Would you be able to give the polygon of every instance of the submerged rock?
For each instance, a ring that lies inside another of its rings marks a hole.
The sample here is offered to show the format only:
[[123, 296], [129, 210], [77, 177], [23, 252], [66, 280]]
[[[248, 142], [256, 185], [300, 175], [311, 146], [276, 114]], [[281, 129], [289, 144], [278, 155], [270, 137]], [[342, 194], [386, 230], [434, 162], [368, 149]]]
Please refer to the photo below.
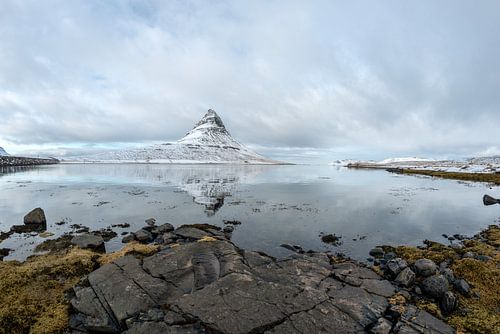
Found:
[[500, 203], [500, 199], [496, 199], [490, 196], [485, 194], [483, 197], [483, 204], [486, 206], [497, 204], [499, 204]]

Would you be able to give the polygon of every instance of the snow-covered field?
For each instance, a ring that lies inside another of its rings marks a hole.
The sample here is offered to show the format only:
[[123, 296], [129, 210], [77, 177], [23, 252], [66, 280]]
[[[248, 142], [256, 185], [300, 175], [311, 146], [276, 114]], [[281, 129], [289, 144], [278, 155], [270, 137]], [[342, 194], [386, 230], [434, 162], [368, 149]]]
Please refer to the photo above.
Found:
[[197, 164], [206, 163], [223, 164], [227, 163], [234, 164], [277, 164], [281, 162], [268, 159], [249, 149], [234, 139], [226, 129], [221, 119], [213, 110], [209, 110], [193, 129], [186, 134], [183, 138], [175, 142], [152, 145], [144, 148], [110, 151], [92, 155], [77, 157], [70, 160], [63, 160], [62, 163], [80, 163], [84, 162], [93, 163], [156, 163]]
[[478, 157], [461, 160], [436, 160], [424, 158], [418, 158], [414, 157], [408, 158], [390, 158], [379, 161], [357, 161], [353, 162], [351, 161], [343, 165], [344, 167], [361, 168], [374, 168], [378, 169], [397, 168], [427, 170], [451, 172], [474, 173], [491, 173], [500, 172], [500, 156], [492, 156], [490, 157]]

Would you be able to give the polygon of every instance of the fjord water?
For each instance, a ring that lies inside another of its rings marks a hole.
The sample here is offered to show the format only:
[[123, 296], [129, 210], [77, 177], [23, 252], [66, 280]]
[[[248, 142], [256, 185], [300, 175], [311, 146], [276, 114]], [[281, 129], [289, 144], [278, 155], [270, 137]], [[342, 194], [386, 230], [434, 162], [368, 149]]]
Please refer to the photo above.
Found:
[[[96, 230], [117, 224], [130, 223], [130, 228], [113, 228], [119, 235], [106, 244], [108, 252], [121, 248], [121, 232], [135, 231], [144, 226], [144, 219], [155, 217], [158, 223], [169, 222], [176, 226], [195, 223], [208, 223], [223, 227], [223, 220], [239, 220], [242, 224], [235, 226], [232, 239], [241, 248], [261, 251], [279, 257], [290, 253], [279, 245], [285, 243], [299, 245], [305, 249], [338, 251], [356, 259], [365, 260], [371, 247], [383, 244], [419, 244], [425, 239], [448, 242], [441, 234], [473, 234], [490, 224], [497, 222], [500, 216], [499, 207], [483, 207], [482, 196], [486, 193], [498, 196], [500, 189], [485, 184], [392, 174], [382, 170], [352, 170], [330, 166], [267, 166], [135, 164], [62, 164], [29, 168], [0, 169], [0, 231], [7, 231], [13, 224], [21, 224], [26, 213], [36, 207], [44, 208], [48, 222], [48, 231], [56, 234], [52, 238], [72, 230], [71, 224], [81, 224]], [[25, 259], [37, 244], [45, 240], [37, 235], [15, 234], [0, 244], [0, 247], [15, 249], [7, 259]], [[341, 235], [341, 245], [335, 246], [324, 244], [319, 236], [321, 232]]]

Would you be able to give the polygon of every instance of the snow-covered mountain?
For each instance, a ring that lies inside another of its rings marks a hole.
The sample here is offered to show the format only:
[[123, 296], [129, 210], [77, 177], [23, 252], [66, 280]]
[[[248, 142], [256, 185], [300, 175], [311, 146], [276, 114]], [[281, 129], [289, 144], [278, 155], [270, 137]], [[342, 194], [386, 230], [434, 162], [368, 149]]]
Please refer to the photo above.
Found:
[[0, 156], [9, 156], [9, 155], [1, 146], [0, 149]]
[[194, 128], [178, 141], [171, 143], [158, 144], [142, 148], [105, 152], [97, 154], [75, 158], [65, 162], [136, 162], [159, 163], [211, 163], [264, 164], [277, 164], [281, 162], [268, 159], [247, 148], [231, 137], [221, 119], [214, 110], [210, 109], [196, 125]]

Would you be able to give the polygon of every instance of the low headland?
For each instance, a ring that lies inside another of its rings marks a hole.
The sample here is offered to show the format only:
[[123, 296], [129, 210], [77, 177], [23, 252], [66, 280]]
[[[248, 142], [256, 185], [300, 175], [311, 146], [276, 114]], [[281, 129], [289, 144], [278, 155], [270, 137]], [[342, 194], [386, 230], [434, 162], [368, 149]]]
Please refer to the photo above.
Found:
[[[124, 247], [119, 251], [106, 254], [104, 241], [117, 234], [107, 230], [93, 231], [83, 228], [81, 233], [48, 240], [37, 246], [38, 254], [30, 256], [26, 261], [0, 261], [0, 333], [307, 333], [500, 333], [500, 227], [494, 224], [473, 237], [458, 235], [448, 236], [449, 245], [426, 240], [422, 246], [382, 246], [372, 249], [370, 262], [363, 263], [327, 252], [304, 251], [300, 246], [287, 247], [291, 252], [287, 258], [277, 259], [260, 252], [241, 249], [231, 241], [231, 234], [238, 225], [228, 224], [223, 228], [205, 224], [175, 226], [147, 218], [144, 228], [123, 237]], [[14, 229], [47, 233], [44, 211], [38, 207], [27, 215], [23, 224]]]
[[30, 166], [43, 165], [58, 164], [59, 160], [52, 158], [36, 158], [26, 157], [6, 156], [0, 156], [0, 167], [23, 166]]

